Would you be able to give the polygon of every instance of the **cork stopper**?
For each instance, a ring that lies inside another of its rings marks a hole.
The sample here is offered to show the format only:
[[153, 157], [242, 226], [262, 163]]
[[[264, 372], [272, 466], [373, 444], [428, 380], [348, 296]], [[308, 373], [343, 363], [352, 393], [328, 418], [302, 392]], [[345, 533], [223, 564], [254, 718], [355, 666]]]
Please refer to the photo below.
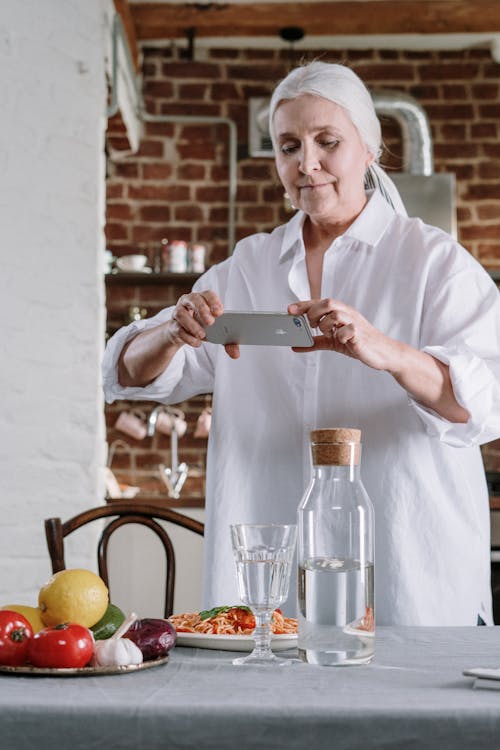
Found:
[[358, 465], [360, 461], [360, 448], [361, 430], [353, 428], [329, 428], [327, 429], [319, 429], [311, 431], [311, 440], [313, 464], [318, 465]]

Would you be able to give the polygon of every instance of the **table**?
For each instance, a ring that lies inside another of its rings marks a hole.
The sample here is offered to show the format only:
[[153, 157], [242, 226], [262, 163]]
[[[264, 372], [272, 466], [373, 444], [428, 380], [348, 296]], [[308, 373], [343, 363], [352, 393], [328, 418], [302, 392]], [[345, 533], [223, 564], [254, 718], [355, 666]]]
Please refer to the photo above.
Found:
[[194, 748], [206, 750], [305, 750], [363, 750], [375, 748], [442, 750], [493, 750], [500, 747], [500, 691], [472, 689], [472, 679], [461, 676], [463, 669], [479, 666], [500, 667], [500, 627], [414, 628], [378, 628], [375, 659], [371, 664], [353, 667], [318, 667], [297, 662], [280, 669], [232, 666], [233, 652], [175, 648], [168, 663], [153, 669], [117, 676], [55, 678], [0, 674], [0, 750], [23, 750], [54, 747], [60, 750], [143, 750]]

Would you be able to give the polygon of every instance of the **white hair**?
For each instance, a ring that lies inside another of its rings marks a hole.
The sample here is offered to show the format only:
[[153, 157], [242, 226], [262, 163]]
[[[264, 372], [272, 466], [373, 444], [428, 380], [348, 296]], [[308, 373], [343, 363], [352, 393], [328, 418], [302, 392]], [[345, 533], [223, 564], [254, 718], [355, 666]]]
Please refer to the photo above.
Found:
[[377, 187], [398, 213], [406, 214], [406, 210], [395, 185], [379, 166], [378, 161], [382, 152], [382, 137], [380, 123], [376, 113], [372, 98], [366, 86], [356, 73], [344, 65], [315, 61], [294, 69], [277, 85], [270, 100], [269, 117], [269, 130], [273, 144], [276, 151], [276, 135], [274, 125], [274, 117], [276, 110], [281, 102], [294, 99], [305, 94], [317, 96], [342, 106], [352, 121], [369, 152], [374, 156], [374, 161], [367, 170], [366, 183], [368, 187]]

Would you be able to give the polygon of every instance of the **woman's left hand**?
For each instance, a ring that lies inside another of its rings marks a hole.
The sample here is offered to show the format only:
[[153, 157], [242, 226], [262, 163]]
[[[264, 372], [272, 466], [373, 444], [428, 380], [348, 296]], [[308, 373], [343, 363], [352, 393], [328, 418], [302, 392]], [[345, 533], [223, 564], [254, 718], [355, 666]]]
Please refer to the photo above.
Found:
[[391, 370], [391, 363], [397, 355], [398, 342], [388, 337], [376, 328], [355, 309], [338, 300], [328, 298], [320, 300], [302, 301], [288, 305], [289, 314], [305, 314], [312, 328], [316, 328], [321, 331], [321, 335], [314, 336], [314, 345], [310, 347], [294, 347], [294, 351], [301, 352], [308, 352], [318, 350], [331, 350], [352, 357], [377, 370]]

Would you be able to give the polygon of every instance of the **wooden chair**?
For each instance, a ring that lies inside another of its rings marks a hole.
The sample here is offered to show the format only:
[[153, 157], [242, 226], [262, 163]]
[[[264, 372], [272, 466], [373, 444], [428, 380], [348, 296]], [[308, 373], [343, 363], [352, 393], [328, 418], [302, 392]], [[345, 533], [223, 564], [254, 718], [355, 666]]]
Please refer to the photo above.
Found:
[[97, 553], [99, 574], [109, 588], [108, 565], [107, 555], [109, 539], [114, 531], [127, 524], [133, 523], [146, 526], [156, 533], [164, 547], [167, 563], [164, 616], [169, 617], [173, 612], [173, 604], [175, 584], [175, 555], [172, 542], [168, 533], [158, 520], [163, 520], [184, 528], [202, 536], [204, 535], [204, 524], [196, 520], [170, 509], [126, 500], [128, 501], [114, 501], [106, 505], [98, 506], [82, 512], [63, 523], [59, 517], [45, 519], [45, 532], [53, 573], [66, 569], [64, 549], [64, 539], [71, 533], [85, 525], [98, 519], [114, 517], [104, 528], [98, 542]]

